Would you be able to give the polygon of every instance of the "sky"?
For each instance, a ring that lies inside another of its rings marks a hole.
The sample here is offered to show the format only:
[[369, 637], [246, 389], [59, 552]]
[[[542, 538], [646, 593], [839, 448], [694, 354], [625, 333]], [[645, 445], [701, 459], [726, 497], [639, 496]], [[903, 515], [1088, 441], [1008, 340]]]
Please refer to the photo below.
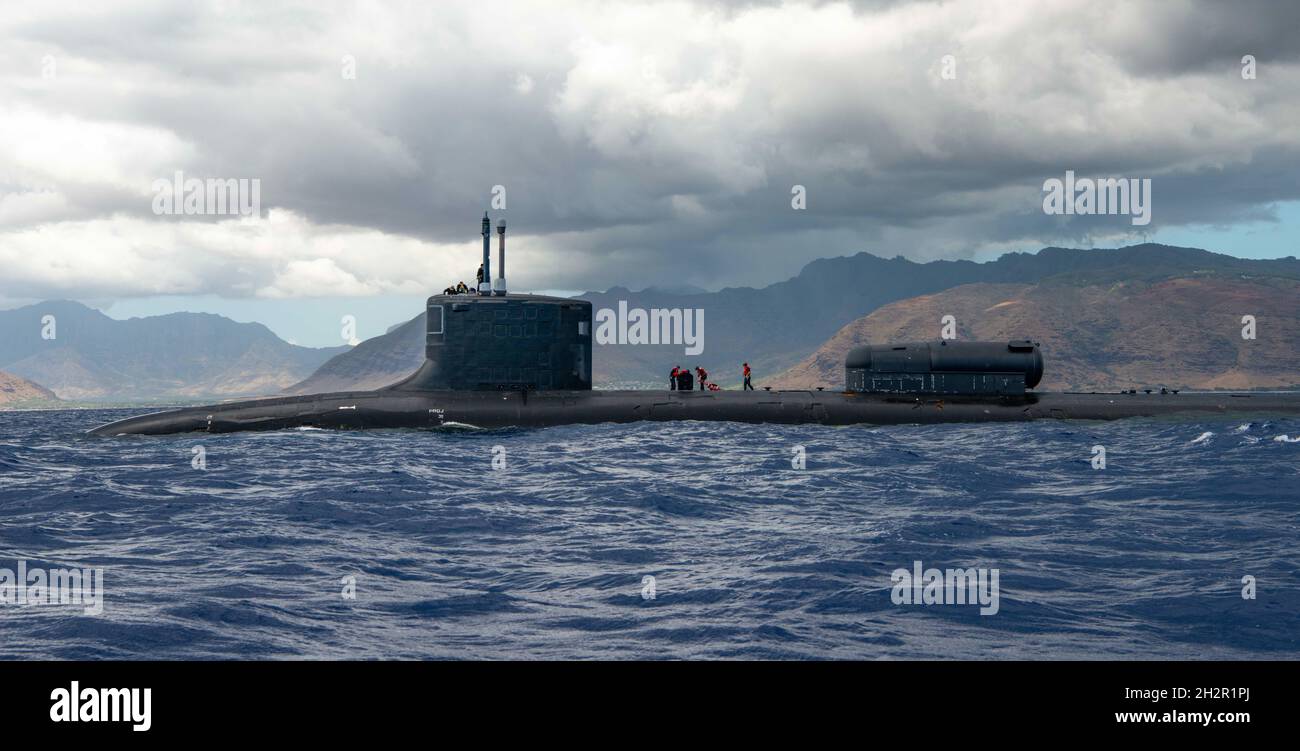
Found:
[[[420, 313], [425, 296], [473, 276], [481, 255], [480, 217], [506, 218], [509, 283], [516, 291], [601, 290], [614, 286], [760, 286], [791, 277], [812, 259], [865, 252], [916, 259], [988, 258], [1050, 246], [1111, 247], [1155, 240], [1252, 258], [1300, 254], [1300, 3], [1088, 0], [909, 2], [336, 2], [0, 3], [0, 309], [59, 297], [80, 300], [119, 318], [193, 309], [266, 324], [287, 340], [316, 347], [340, 344], [342, 316], [353, 315], [362, 340]], [[1075, 175], [1151, 180], [1150, 223], [1137, 226], [1128, 215], [1054, 216], [1043, 211], [1044, 182]], [[256, 215], [197, 213], [159, 205], [179, 171], [185, 179], [258, 181]]]

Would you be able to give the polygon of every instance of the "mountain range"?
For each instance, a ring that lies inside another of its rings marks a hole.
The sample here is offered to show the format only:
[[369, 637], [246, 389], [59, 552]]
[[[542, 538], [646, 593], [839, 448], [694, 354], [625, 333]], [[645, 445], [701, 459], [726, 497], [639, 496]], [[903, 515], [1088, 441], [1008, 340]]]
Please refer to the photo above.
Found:
[[[704, 350], [697, 356], [686, 356], [683, 345], [597, 345], [592, 359], [597, 388], [662, 388], [672, 365], [703, 365], [722, 386], [737, 386], [741, 362], [750, 362], [758, 385], [840, 387], [843, 354], [858, 343], [938, 339], [941, 316], [954, 315], [960, 338], [1004, 339], [1030, 337], [1042, 342], [1049, 366], [1043, 388], [1102, 389], [1145, 385], [1248, 388], [1296, 384], [1300, 352], [1300, 262], [1296, 259], [1250, 260], [1188, 248], [1146, 244], [1116, 249], [1045, 248], [1037, 253], [1010, 253], [990, 262], [950, 261], [916, 262], [865, 254], [812, 261], [794, 278], [761, 288], [609, 290], [581, 295], [597, 308], [682, 308], [704, 312]], [[382, 387], [406, 377], [423, 362], [424, 312], [355, 347], [311, 348], [288, 344], [259, 323], [238, 323], [216, 315], [189, 312], [119, 321], [74, 301], [54, 301], [0, 312], [0, 368], [71, 400], [131, 402], [210, 400], [277, 393], [301, 394]], [[1241, 315], [1257, 316], [1258, 339], [1247, 341], [1239, 337]]]
[[[1040, 391], [1084, 391], [1155, 387], [1187, 389], [1297, 387], [1300, 383], [1300, 280], [1271, 277], [1229, 278], [1198, 276], [1158, 280], [1076, 285], [1054, 282], [1034, 284], [971, 284], [892, 303], [846, 325], [804, 361], [763, 384], [778, 388], [843, 388], [845, 354], [853, 347], [872, 343], [938, 340], [942, 316], [954, 316], [957, 340], [1003, 341], [1027, 338], [1041, 343], [1046, 365]], [[1254, 317], [1254, 338], [1243, 338], [1243, 316]]]
[[[594, 348], [593, 365], [597, 388], [663, 388], [672, 365], [703, 365], [720, 385], [737, 385], [742, 361], [751, 363], [759, 383], [797, 366], [846, 325], [886, 305], [971, 284], [1039, 285], [1042, 290], [1100, 288], [1118, 284], [1150, 284], [1169, 279], [1238, 279], [1249, 278], [1300, 279], [1300, 261], [1294, 258], [1251, 260], [1199, 250], [1150, 243], [1115, 249], [1071, 249], [1052, 247], [1033, 253], [1009, 253], [991, 262], [953, 261], [914, 262], [900, 257], [888, 259], [865, 253], [810, 262], [795, 278], [761, 288], [730, 288], [715, 292], [681, 294], [654, 289], [635, 292], [621, 287], [581, 295], [597, 308], [617, 309], [621, 300], [631, 308], [687, 308], [705, 311], [704, 353], [690, 358], [681, 345], [605, 345]], [[289, 389], [292, 394], [386, 385], [415, 370], [423, 360], [423, 312], [401, 326], [333, 359], [314, 375]], [[934, 339], [939, 335], [937, 318], [921, 332], [919, 338]], [[1293, 358], [1300, 356], [1300, 342], [1282, 342]], [[1036, 319], [1032, 303], [1021, 306], [1026, 322]], [[1177, 359], [1166, 362], [1168, 369], [1178, 366]]]
[[213, 314], [183, 313], [117, 320], [80, 303], [66, 300], [48, 302], [0, 312], [0, 369], [45, 387], [63, 399], [86, 401], [162, 401], [212, 399], [272, 393], [301, 380], [348, 347], [310, 348], [286, 343], [260, 323], [241, 323]]

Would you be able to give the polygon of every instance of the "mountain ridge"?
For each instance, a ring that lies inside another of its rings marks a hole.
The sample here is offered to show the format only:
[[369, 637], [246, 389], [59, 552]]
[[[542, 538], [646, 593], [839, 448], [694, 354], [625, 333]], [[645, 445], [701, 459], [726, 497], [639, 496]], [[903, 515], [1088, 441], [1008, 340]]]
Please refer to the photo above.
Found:
[[[957, 339], [997, 341], [1026, 338], [1041, 343], [1046, 366], [1040, 391], [1110, 391], [1128, 388], [1231, 389], [1288, 388], [1300, 385], [1300, 281], [1276, 277], [1246, 279], [1188, 276], [1156, 280], [1080, 286], [976, 283], [892, 303], [848, 324], [799, 364], [762, 384], [780, 389], [843, 388], [843, 358], [852, 347], [875, 343], [939, 340], [941, 317], [950, 314], [956, 319]], [[1242, 338], [1242, 315], [1256, 316], [1256, 339]]]
[[0, 408], [8, 408], [36, 402], [40, 403], [58, 401], [53, 392], [37, 383], [0, 370]]
[[[796, 366], [846, 324], [892, 302], [976, 282], [1085, 286], [1119, 282], [1153, 281], [1174, 277], [1255, 276], [1300, 279], [1300, 261], [1293, 257], [1266, 260], [1242, 259], [1205, 250], [1148, 243], [1109, 249], [1044, 248], [1036, 253], [1010, 252], [992, 261], [940, 260], [918, 263], [899, 256], [888, 258], [866, 252], [811, 261], [795, 277], [760, 288], [732, 286], [715, 292], [675, 294], [652, 289], [635, 293], [621, 286], [582, 295], [596, 309], [617, 307], [619, 300], [640, 308], [699, 308], [705, 311], [705, 352], [689, 358], [680, 345], [597, 345], [592, 360], [597, 387], [661, 388], [672, 366], [702, 364], [722, 385], [739, 384], [741, 362], [750, 362], [760, 379]], [[423, 340], [408, 331], [408, 338], [400, 341], [391, 334], [364, 351], [346, 352], [327, 364], [329, 372], [309, 377], [291, 388], [290, 394], [370, 387], [385, 380], [391, 383], [414, 371], [423, 362]], [[402, 326], [424, 320], [423, 312]]]
[[116, 320], [95, 309], [72, 300], [52, 300], [0, 312], [0, 369], [44, 385], [61, 398], [91, 401], [151, 400], [185, 398], [218, 398], [273, 393], [299, 380], [348, 347], [308, 348], [286, 343], [261, 323], [240, 323], [215, 314], [181, 312]]

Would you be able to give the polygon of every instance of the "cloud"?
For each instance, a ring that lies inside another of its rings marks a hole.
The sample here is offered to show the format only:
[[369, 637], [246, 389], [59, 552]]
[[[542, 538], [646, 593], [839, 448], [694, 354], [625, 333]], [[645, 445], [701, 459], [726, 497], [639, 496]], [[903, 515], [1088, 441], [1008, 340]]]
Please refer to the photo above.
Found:
[[221, 222], [147, 219], [120, 216], [82, 221], [66, 221], [7, 232], [0, 246], [0, 267], [7, 268], [6, 287], [23, 291], [26, 298], [78, 297], [97, 298], [210, 294], [214, 289], [229, 297], [343, 297], [377, 295], [420, 295], [471, 275], [477, 263], [477, 244], [444, 245], [374, 230], [314, 224], [291, 212], [274, 208], [266, 218], [228, 218]]
[[[963, 1], [942, 3], [503, 2], [376, 3], [127, 4], [109, 9], [23, 7], [0, 22], [0, 293], [16, 297], [175, 294], [279, 297], [434, 292], [477, 268], [477, 224], [496, 184], [507, 187], [515, 288], [593, 288], [688, 283], [709, 287], [765, 283], [788, 276], [812, 258], [862, 251], [919, 258], [966, 257], [996, 249], [1133, 239], [1134, 228], [1114, 217], [1047, 217], [1040, 211], [1042, 181], [1066, 172], [1154, 179], [1152, 227], [1268, 220], [1276, 203], [1300, 198], [1300, 44], [1293, 35], [1299, 11], [1281, 4]], [[194, 177], [259, 178], [265, 222], [152, 216], [147, 186], [179, 169]], [[807, 211], [791, 209], [791, 186], [807, 187]], [[1256, 80], [1240, 77], [1244, 53], [1259, 61]], [[944, 55], [955, 58], [956, 79], [940, 75]], [[344, 76], [345, 55], [355, 62], [355, 79]]]

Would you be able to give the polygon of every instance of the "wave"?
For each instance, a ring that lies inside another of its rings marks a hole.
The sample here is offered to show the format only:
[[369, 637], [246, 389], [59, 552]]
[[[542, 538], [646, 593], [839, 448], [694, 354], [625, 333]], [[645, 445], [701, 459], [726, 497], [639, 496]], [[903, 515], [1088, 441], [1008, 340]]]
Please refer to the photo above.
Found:
[[[0, 648], [0, 657], [53, 659], [374, 658], [1035, 658], [1300, 658], [1300, 590], [1273, 588], [1267, 609], [1241, 597], [1242, 577], [1289, 582], [1300, 534], [1294, 520], [1300, 501], [1294, 457], [1282, 444], [1300, 443], [1300, 421], [1154, 420], [835, 428], [692, 422], [482, 430], [471, 426], [363, 432], [317, 430], [92, 440], [81, 435], [85, 428], [136, 412], [100, 410], [7, 414], [0, 424], [0, 568], [23, 560], [105, 568], [105, 612], [98, 618], [59, 608], [0, 606], [0, 628], [37, 637]], [[996, 616], [964, 608], [894, 605], [890, 572], [917, 562], [940, 568], [997, 568], [1003, 597]], [[193, 467], [196, 446], [203, 446], [207, 469]]]

